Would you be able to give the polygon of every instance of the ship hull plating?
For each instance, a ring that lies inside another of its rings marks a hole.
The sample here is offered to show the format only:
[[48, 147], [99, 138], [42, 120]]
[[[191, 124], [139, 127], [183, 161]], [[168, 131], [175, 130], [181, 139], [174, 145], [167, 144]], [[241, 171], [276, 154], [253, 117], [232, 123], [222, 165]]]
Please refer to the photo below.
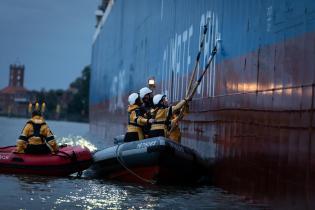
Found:
[[182, 143], [198, 151], [203, 157], [215, 162], [214, 180], [216, 184], [230, 191], [261, 200], [278, 209], [315, 209], [315, 139], [314, 135], [315, 43], [315, 2], [309, 0], [299, 1], [282, 0], [278, 1], [158, 1], [148, 1], [139, 1], [131, 3], [126, 1], [115, 1], [107, 18], [96, 35], [93, 46], [90, 127], [92, 132], [100, 135], [105, 138], [105, 144], [109, 146], [113, 144], [113, 137], [125, 132], [126, 118], [127, 95], [145, 86], [148, 78], [154, 76], [157, 82], [156, 93], [165, 92], [174, 103], [184, 96], [198, 48], [202, 26], [209, 19], [209, 30], [201, 62], [201, 69], [216, 41], [220, 38], [218, 54], [190, 106], [190, 113], [181, 124], [183, 134]]

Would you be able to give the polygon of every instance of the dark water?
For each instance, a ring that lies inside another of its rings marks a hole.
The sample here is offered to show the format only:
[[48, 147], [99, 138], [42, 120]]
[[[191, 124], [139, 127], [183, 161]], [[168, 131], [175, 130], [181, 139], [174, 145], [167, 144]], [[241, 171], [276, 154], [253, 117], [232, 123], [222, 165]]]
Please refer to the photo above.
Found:
[[[89, 175], [91, 171], [86, 171], [80, 179], [73, 176], [65, 177], [61, 178], [25, 175], [0, 175], [0, 199], [1, 197], [0, 209], [244, 209], [248, 210], [253, 209], [266, 209], [267, 207], [244, 199], [239, 196], [230, 194], [218, 188], [211, 186], [172, 186], [140, 186], [133, 184], [122, 183], [105, 180], [95, 179]], [[102, 141], [94, 137], [88, 135], [89, 124], [61, 122], [47, 122], [57, 137], [58, 143], [78, 144], [82, 144], [86, 145], [92, 149], [102, 148]], [[14, 145], [19, 133], [24, 125], [25, 120], [21, 119], [3, 118], [0, 117], [0, 146]]]

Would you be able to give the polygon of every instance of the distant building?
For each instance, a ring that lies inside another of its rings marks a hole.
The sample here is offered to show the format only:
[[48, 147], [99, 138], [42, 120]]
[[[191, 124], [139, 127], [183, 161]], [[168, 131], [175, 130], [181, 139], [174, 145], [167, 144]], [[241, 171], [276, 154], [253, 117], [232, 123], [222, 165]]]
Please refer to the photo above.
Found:
[[10, 65], [9, 85], [0, 91], [0, 114], [2, 115], [15, 116], [27, 116], [28, 114], [28, 105], [31, 98], [31, 92], [24, 88], [24, 78], [25, 66], [23, 65], [15, 64]]

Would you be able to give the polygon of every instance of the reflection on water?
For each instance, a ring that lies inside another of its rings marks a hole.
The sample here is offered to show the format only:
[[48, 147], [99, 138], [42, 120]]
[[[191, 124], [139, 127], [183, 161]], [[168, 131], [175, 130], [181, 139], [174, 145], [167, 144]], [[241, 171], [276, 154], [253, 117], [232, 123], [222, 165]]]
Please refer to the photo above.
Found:
[[[14, 201], [13, 208], [18, 202], [27, 209], [31, 209], [43, 205], [52, 209], [246, 209], [265, 209], [264, 206], [242, 200], [239, 196], [228, 194], [223, 191], [213, 187], [206, 186], [192, 187], [140, 186], [129, 184], [84, 178], [51, 178], [43, 177], [39, 178], [34, 176], [0, 176], [0, 180], [7, 179], [13, 184], [8, 187], [10, 188], [18, 183], [19, 186], [14, 189], [18, 196], [18, 201]], [[11, 188], [9, 192], [13, 198], [14, 193]]]
[[130, 184], [106, 181], [106, 180], [89, 179], [89, 177], [77, 178], [72, 177], [62, 178], [18, 175], [20, 176], [8, 175], [0, 175], [0, 181], [6, 188], [1, 188], [0, 193], [4, 206], [15, 209], [19, 208], [26, 209], [123, 209], [246, 209], [265, 209], [265, 206], [260, 205], [243, 200], [241, 197], [229, 194], [217, 188], [208, 186], [191, 187], [153, 186], [139, 186]]
[[[0, 205], [1, 209], [108, 209], [249, 209], [265, 209], [265, 206], [248, 201], [239, 196], [229, 194], [217, 188], [209, 186], [190, 187], [176, 186], [178, 187], [166, 186], [141, 186], [98, 179], [94, 179], [90, 170], [83, 172], [83, 178], [78, 178], [71, 176], [62, 178], [26, 175], [0, 175], [0, 181], [1, 185], [0, 192], [1, 201]], [[86, 146], [92, 150], [99, 148], [103, 148], [102, 140], [93, 138], [87, 135], [89, 124], [60, 122], [47, 122], [57, 137], [58, 144], [81, 145]], [[26, 120], [24, 119], [9, 119], [0, 117], [0, 130], [1, 146], [10, 145], [14, 144], [19, 133]]]
[[77, 207], [81, 207], [85, 209], [93, 209], [97, 208], [108, 209], [120, 209], [123, 207], [123, 203], [126, 201], [128, 194], [127, 190], [118, 187], [110, 184], [109, 183], [104, 185], [94, 180], [90, 180], [86, 182], [87, 186], [86, 188], [82, 188], [75, 190], [77, 191], [70, 192], [66, 195], [58, 198], [55, 203], [57, 206], [62, 205], [66, 203], [70, 204], [75, 203]]
[[16, 180], [21, 186], [19, 192], [23, 195], [19, 199], [29, 206], [34, 206], [41, 204], [52, 209], [245, 209], [262, 209], [265, 207], [260, 205], [246, 202], [237, 196], [231, 195], [212, 187], [207, 186], [201, 187], [161, 187], [128, 185], [123, 183], [108, 182], [103, 180], [84, 179], [64, 178], [46, 179], [34, 180], [36, 177], [25, 178]]
[[58, 144], [65, 144], [73, 146], [75, 145], [84, 146], [88, 148], [91, 152], [93, 152], [97, 150], [97, 147], [94, 145], [88, 140], [81, 136], [67, 135], [69, 136], [65, 137], [58, 138], [58, 136], [56, 137]]

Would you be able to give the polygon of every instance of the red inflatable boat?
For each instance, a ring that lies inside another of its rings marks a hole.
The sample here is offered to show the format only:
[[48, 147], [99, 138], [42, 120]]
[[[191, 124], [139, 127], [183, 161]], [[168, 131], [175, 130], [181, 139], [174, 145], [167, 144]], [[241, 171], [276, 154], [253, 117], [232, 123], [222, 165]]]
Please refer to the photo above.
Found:
[[15, 173], [32, 174], [54, 176], [66, 176], [76, 172], [81, 172], [89, 167], [92, 163], [92, 156], [90, 152], [87, 148], [79, 146], [61, 146], [58, 153], [54, 154], [20, 154], [14, 153], [16, 146], [0, 147], [0, 173]]

